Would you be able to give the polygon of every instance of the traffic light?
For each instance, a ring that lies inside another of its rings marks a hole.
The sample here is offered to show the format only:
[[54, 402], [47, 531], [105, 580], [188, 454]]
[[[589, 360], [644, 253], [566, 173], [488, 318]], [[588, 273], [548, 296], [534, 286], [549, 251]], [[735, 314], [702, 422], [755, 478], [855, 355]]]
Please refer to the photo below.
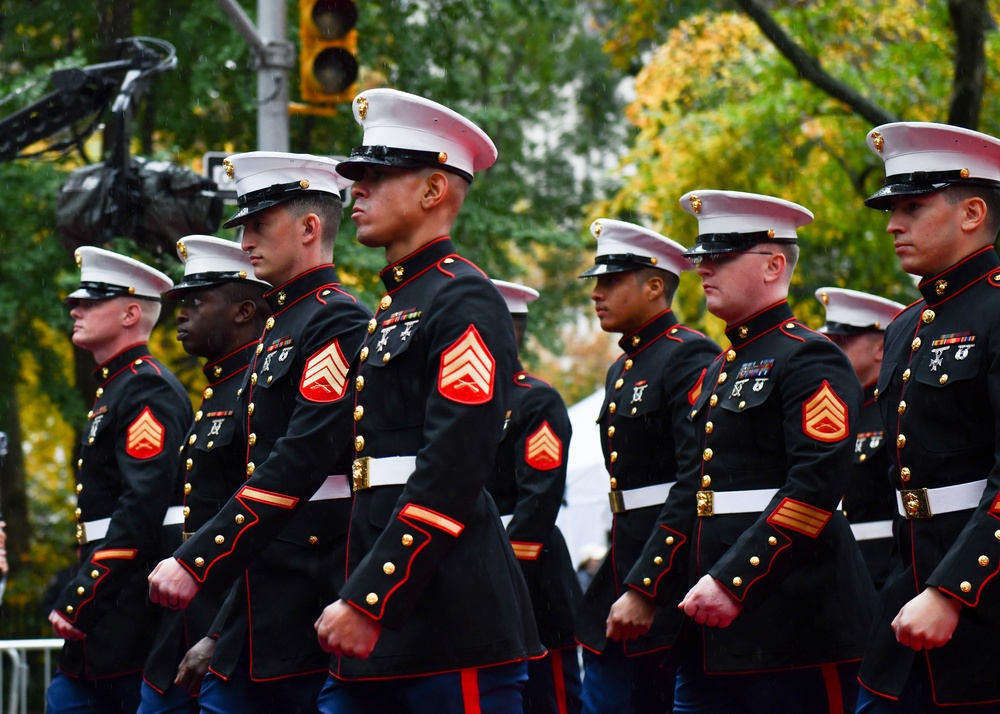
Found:
[[355, 28], [358, 17], [356, 4], [351, 0], [299, 0], [300, 10], [300, 36], [301, 40], [300, 71], [302, 99], [307, 102], [328, 104], [352, 101], [356, 93], [356, 82], [358, 74], [358, 64], [356, 58], [357, 32]]

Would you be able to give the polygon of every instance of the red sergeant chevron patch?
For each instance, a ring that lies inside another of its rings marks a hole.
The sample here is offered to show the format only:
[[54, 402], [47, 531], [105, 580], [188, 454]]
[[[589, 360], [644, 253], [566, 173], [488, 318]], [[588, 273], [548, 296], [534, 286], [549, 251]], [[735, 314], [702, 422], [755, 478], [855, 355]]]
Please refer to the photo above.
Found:
[[562, 454], [563, 444], [546, 420], [538, 429], [527, 438], [525, 446], [525, 461], [528, 466], [538, 470], [549, 470], [559, 467], [562, 463]]
[[542, 552], [543, 544], [534, 542], [527, 542], [511, 541], [512, 548], [517, 559], [522, 560], [537, 560]]
[[817, 537], [832, 515], [832, 513], [805, 503], [788, 498], [785, 498], [767, 518], [767, 522], [775, 526], [790, 529], [813, 538]]
[[462, 404], [475, 405], [488, 403], [493, 396], [495, 361], [474, 325], [470, 325], [466, 332], [451, 346], [442, 353], [440, 364], [438, 390], [446, 399]]
[[162, 425], [153, 415], [147, 406], [143, 411], [132, 423], [128, 429], [126, 451], [128, 455], [138, 459], [148, 459], [158, 455], [163, 451], [165, 429]]
[[334, 402], [343, 397], [346, 392], [347, 378], [349, 366], [336, 339], [307, 359], [300, 383], [300, 392], [303, 397], [313, 402]]
[[842, 440], [847, 436], [848, 426], [848, 407], [836, 394], [825, 379], [821, 386], [813, 396], [804, 403], [802, 408], [804, 433], [816, 440], [830, 443]]

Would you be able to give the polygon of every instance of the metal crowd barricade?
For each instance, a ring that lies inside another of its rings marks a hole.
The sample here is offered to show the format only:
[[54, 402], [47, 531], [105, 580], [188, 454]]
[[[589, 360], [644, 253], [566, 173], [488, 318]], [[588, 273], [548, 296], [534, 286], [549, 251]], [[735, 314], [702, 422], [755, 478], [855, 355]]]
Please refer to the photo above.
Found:
[[45, 689], [48, 688], [52, 672], [52, 651], [62, 649], [63, 639], [41, 639], [0, 640], [0, 657], [10, 661], [10, 683], [5, 682], [5, 674], [8, 668], [0, 660], [0, 714], [28, 714], [28, 684], [30, 672], [27, 656], [28, 651], [44, 651], [43, 673]]

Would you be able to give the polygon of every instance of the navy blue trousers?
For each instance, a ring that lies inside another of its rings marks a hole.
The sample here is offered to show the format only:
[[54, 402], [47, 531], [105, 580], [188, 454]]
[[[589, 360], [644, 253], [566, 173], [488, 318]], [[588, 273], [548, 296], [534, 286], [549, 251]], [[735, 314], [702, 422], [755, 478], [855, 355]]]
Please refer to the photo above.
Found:
[[132, 714], [139, 706], [142, 675], [138, 673], [98, 680], [87, 680], [70, 677], [58, 671], [53, 678], [46, 693], [46, 714], [118, 714], [125, 712]]
[[416, 677], [366, 681], [345, 681], [329, 676], [319, 698], [319, 711], [323, 714], [371, 714], [375, 712], [391, 712], [395, 714], [510, 714], [522, 711], [522, 693], [527, 677], [527, 665], [524, 661], [488, 667], [467, 669], [448, 673]]
[[622, 643], [609, 640], [604, 651], [599, 654], [583, 648], [584, 672], [582, 694], [584, 714], [665, 714], [670, 712], [674, 686], [674, 669], [667, 661], [667, 650], [626, 657]]
[[705, 674], [701, 666], [686, 661], [678, 666], [674, 706], [674, 714], [775, 714], [779, 712], [799, 712], [813, 714], [851, 714], [855, 708], [858, 692], [857, 673], [860, 662], [825, 665], [788, 670], [730, 674]]

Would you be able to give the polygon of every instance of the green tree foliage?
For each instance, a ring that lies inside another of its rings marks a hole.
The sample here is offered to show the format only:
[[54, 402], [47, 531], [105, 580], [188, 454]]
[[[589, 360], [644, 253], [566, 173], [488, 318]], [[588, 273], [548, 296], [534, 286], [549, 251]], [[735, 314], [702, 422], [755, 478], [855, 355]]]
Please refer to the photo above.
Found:
[[[879, 186], [884, 175], [882, 162], [864, 144], [870, 125], [845, 104], [803, 80], [789, 61], [765, 38], [751, 18], [727, 2], [727, 8], [678, 14], [660, 11], [658, 24], [671, 27], [636, 78], [636, 98], [627, 111], [639, 134], [621, 167], [622, 189], [597, 209], [649, 224], [689, 246], [697, 235], [697, 221], [679, 207], [678, 198], [688, 190], [715, 188], [772, 194], [803, 204], [816, 214], [815, 222], [800, 231], [802, 256], [792, 288], [792, 302], [801, 316], [819, 323], [822, 311], [812, 292], [825, 284], [875, 292], [907, 303], [916, 297], [911, 278], [900, 271], [885, 229], [887, 215], [864, 208], [861, 201]], [[767, 3], [775, 20], [825, 71], [903, 120], [947, 121], [955, 50], [947, 6], [915, 0], [868, 0], [851, 3], [817, 0]], [[987, 70], [982, 131], [997, 134], [996, 32], [987, 34]], [[683, 280], [679, 299], [689, 318], [718, 335], [721, 327], [704, 313], [698, 280]], [[655, 3], [623, 1], [636, 12], [655, 12]], [[618, 43], [627, 48], [632, 36], [620, 33]]]

